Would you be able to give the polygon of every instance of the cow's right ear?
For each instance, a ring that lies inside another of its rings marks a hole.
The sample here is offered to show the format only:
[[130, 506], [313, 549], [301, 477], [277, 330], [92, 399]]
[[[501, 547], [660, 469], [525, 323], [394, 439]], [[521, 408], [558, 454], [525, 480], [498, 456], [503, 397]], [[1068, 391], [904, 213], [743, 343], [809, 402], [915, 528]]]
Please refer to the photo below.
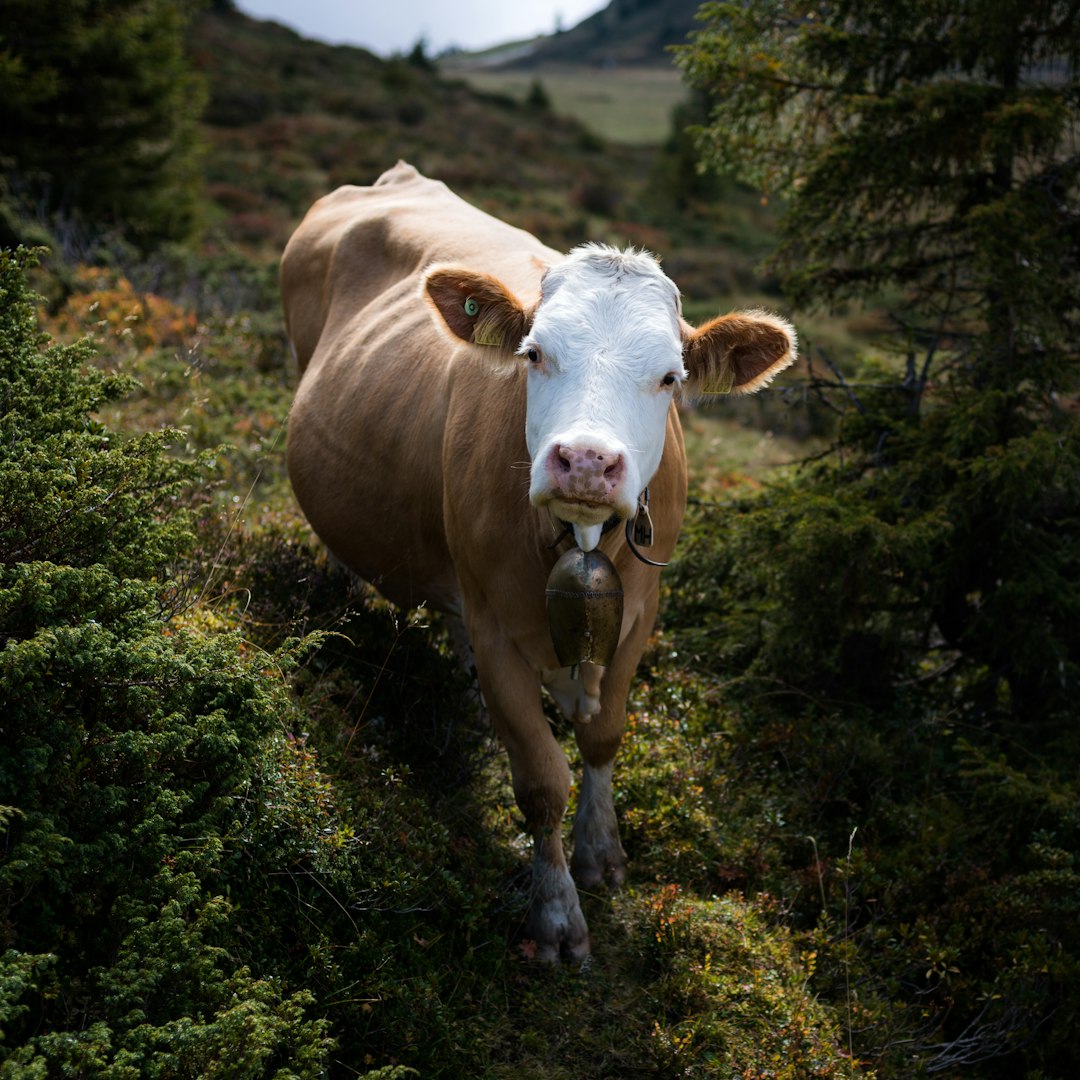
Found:
[[425, 274], [424, 287], [426, 296], [452, 334], [464, 341], [494, 348], [508, 357], [514, 356], [530, 325], [532, 313], [502, 283], [492, 276], [457, 267], [434, 267]]

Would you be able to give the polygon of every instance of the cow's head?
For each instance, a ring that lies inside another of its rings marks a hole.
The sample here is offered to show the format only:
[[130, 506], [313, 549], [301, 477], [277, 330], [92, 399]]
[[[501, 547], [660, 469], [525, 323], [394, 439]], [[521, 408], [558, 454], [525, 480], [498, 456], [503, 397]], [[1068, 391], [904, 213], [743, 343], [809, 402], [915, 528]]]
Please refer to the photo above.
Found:
[[635, 514], [638, 498], [658, 468], [664, 445], [667, 415], [674, 393], [749, 393], [761, 388], [795, 359], [795, 330], [783, 319], [758, 311], [729, 314], [695, 329], [682, 320], [678, 290], [651, 255], [591, 244], [577, 248], [543, 275], [539, 302], [528, 308], [495, 278], [462, 268], [439, 266], [427, 271], [425, 291], [451, 332], [460, 339], [489, 348], [494, 359], [528, 366], [526, 440], [531, 459], [530, 501], [572, 525], [579, 545], [588, 551], [597, 545], [604, 523], [614, 515], [625, 519]]

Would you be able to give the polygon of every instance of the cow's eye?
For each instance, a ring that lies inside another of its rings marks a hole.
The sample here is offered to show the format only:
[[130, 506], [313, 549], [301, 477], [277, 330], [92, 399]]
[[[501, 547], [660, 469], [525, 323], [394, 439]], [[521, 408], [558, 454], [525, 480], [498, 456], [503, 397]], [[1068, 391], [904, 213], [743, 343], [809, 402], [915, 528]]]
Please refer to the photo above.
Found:
[[530, 347], [526, 352], [527, 358], [531, 364], [539, 364], [541, 357], [539, 351], [535, 348]]
[[675, 373], [669, 372], [662, 378], [661, 382], [664, 387], [669, 387], [674, 385], [677, 381], [677, 377]]

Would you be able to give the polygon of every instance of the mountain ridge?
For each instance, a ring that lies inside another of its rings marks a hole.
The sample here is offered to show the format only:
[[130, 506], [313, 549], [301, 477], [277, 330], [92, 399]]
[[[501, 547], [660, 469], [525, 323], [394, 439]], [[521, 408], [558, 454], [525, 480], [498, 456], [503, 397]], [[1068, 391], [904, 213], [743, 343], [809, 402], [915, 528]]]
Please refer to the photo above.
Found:
[[451, 54], [441, 60], [450, 68], [463, 68], [475, 63], [490, 69], [527, 70], [543, 66], [559, 65], [606, 68], [622, 66], [649, 67], [670, 67], [673, 61], [668, 47], [686, 42], [688, 35], [699, 25], [695, 17], [702, 0], [612, 0], [607, 6], [568, 29], [525, 42], [507, 42], [504, 47], [473, 54]]

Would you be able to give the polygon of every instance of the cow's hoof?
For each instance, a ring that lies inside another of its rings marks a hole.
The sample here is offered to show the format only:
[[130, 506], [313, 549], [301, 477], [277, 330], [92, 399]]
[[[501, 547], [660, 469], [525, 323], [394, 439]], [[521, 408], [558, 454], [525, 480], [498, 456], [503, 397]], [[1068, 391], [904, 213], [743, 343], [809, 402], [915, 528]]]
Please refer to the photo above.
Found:
[[589, 935], [574, 883], [564, 866], [561, 872], [548, 870], [536, 884], [528, 922], [528, 936], [535, 942], [536, 948], [533, 958], [542, 962], [555, 963], [562, 959], [577, 961], [584, 960], [590, 953]]
[[554, 964], [564, 961], [573, 962], [583, 962], [590, 956], [590, 946], [587, 933], [584, 940], [574, 943], [568, 942], [543, 944], [538, 941], [532, 959], [541, 963]]
[[[553, 964], [562, 961], [581, 962], [590, 956], [590, 945], [588, 933], [583, 918], [579, 929], [568, 928], [556, 939], [544, 939], [540, 936], [535, 937], [535, 950], [531, 959], [544, 963]], [[539, 935], [539, 930], [533, 932]]]
[[616, 888], [622, 885], [626, 876], [626, 857], [617, 839], [614, 848], [601, 848], [580, 844], [576, 846], [571, 861], [571, 871], [578, 888], [587, 891], [591, 891], [601, 888], [606, 882], [609, 887]]

